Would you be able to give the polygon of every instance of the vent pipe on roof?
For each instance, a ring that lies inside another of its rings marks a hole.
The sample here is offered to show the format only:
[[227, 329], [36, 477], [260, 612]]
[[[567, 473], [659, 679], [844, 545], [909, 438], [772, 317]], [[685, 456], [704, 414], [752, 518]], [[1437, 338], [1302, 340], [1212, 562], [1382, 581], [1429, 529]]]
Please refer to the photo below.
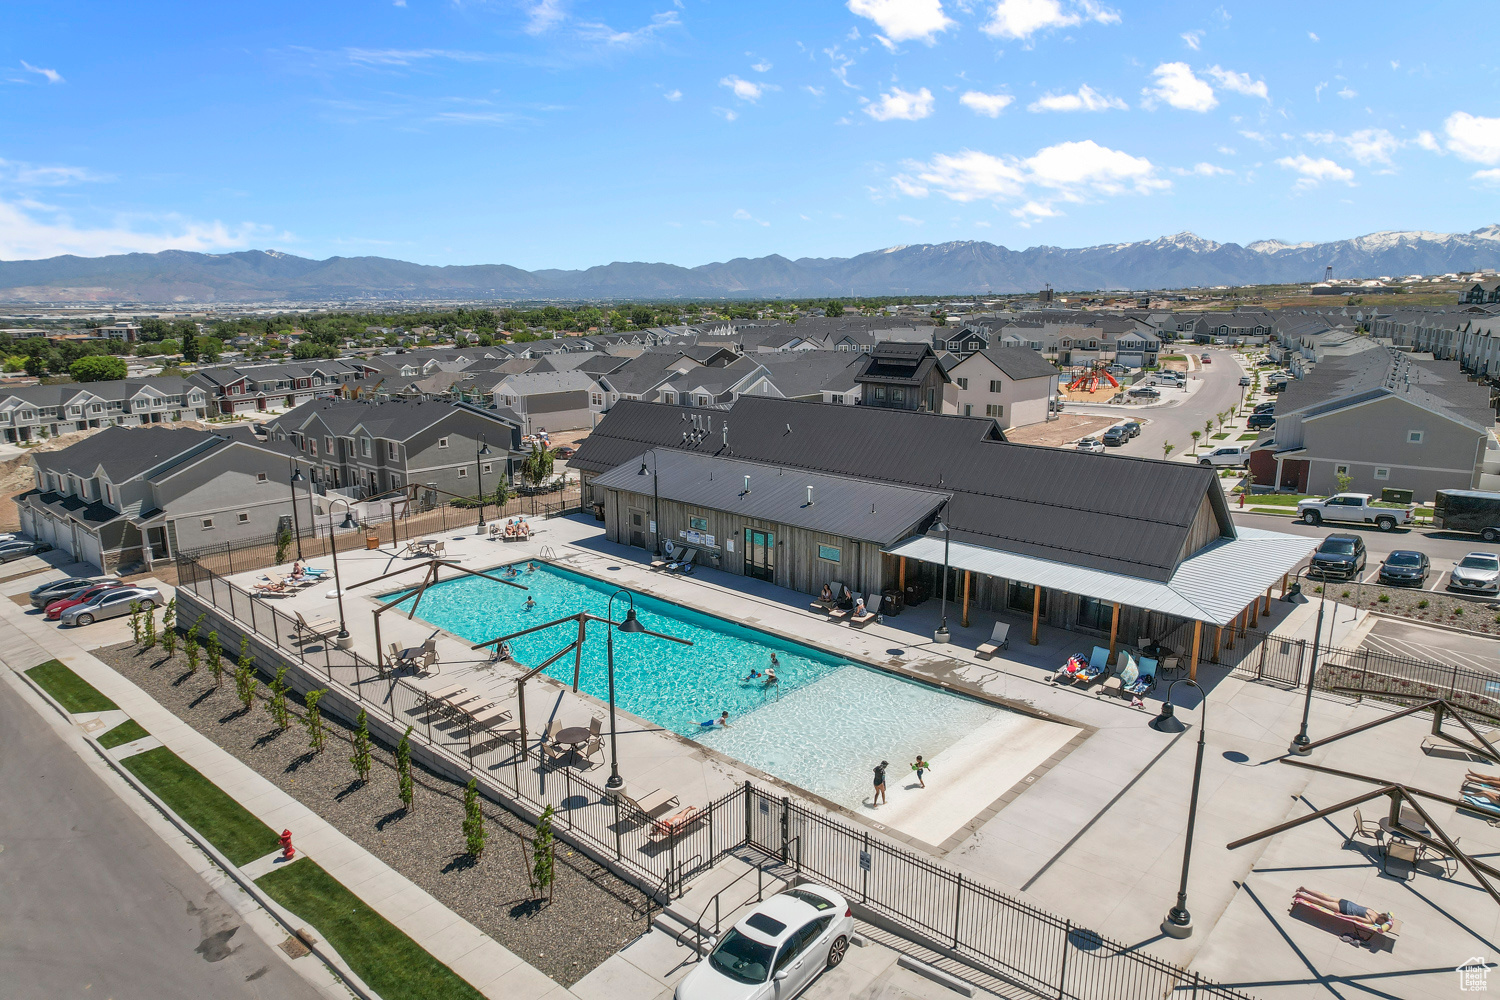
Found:
[[751, 490], [750, 481], [751, 477], [747, 474], [743, 478], [744, 483], [743, 490], [741, 495], [745, 495], [749, 494]]
[[811, 484], [806, 487], [806, 505], [810, 507], [810, 506], [814, 505], [814, 488]]

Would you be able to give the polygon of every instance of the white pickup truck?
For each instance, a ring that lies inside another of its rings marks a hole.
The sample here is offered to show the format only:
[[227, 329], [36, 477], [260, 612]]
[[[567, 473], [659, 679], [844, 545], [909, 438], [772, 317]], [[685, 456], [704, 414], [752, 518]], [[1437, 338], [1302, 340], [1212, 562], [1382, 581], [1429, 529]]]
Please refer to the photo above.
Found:
[[1236, 467], [1247, 466], [1249, 459], [1249, 455], [1245, 446], [1224, 446], [1202, 454], [1198, 458], [1199, 465], [1222, 467]]
[[1376, 502], [1371, 494], [1353, 493], [1340, 493], [1324, 499], [1308, 499], [1298, 502], [1297, 509], [1298, 517], [1306, 524], [1315, 525], [1325, 521], [1332, 522], [1349, 522], [1373, 524], [1381, 531], [1389, 531], [1400, 525], [1412, 524], [1415, 516], [1415, 507], [1376, 506]]

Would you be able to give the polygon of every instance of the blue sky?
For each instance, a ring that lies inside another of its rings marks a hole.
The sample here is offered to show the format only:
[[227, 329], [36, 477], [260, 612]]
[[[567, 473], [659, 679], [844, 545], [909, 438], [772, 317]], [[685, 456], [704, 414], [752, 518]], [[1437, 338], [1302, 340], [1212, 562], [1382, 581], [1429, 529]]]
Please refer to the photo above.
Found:
[[1500, 87], [1492, 48], [1473, 41], [1473, 4], [1139, 3], [1096, 0], [613, 0], [393, 0], [192, 4], [9, 0], [0, 22], [0, 259], [160, 250], [273, 248], [310, 257], [380, 255], [428, 263], [508, 263], [531, 269], [648, 259], [690, 265], [742, 256], [843, 256], [891, 245], [973, 238], [1011, 246], [1081, 246], [1152, 238], [1186, 229], [1219, 241], [1338, 239], [1384, 229], [1466, 231], [1500, 221]]

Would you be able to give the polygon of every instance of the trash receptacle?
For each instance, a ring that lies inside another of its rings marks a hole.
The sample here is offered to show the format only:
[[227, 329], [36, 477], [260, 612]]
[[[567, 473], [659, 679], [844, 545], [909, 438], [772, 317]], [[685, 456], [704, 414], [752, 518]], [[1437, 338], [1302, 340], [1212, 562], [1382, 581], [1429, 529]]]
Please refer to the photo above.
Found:
[[1383, 488], [1381, 494], [1381, 501], [1402, 504], [1411, 504], [1413, 501], [1414, 491], [1409, 489]]
[[882, 607], [884, 613], [889, 616], [896, 616], [900, 614], [905, 604], [903, 591], [895, 588], [882, 591], [883, 602]]
[[365, 540], [366, 548], [368, 550], [375, 550], [379, 548], [380, 542], [378, 535], [368, 535]]

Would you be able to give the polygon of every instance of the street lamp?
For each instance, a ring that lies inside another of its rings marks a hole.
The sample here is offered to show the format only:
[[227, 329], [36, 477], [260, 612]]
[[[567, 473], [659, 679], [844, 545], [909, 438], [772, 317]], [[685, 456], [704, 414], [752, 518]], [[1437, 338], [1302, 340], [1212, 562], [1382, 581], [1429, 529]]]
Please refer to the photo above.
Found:
[[339, 527], [347, 530], [358, 529], [358, 524], [352, 515], [352, 503], [344, 497], [335, 497], [329, 504], [330, 532], [329, 542], [332, 554], [335, 577], [335, 593], [338, 605], [340, 624], [340, 629], [336, 641], [341, 648], [347, 648], [351, 641], [350, 634], [346, 627], [344, 609], [342, 598], [342, 590], [337, 553], [337, 540], [334, 532], [333, 517], [334, 505], [341, 503], [346, 506], [346, 517]]
[[[655, 553], [658, 557], [661, 555], [659, 505], [659, 494], [657, 470], [657, 454], [653, 451], [648, 453], [652, 460], [651, 474], [653, 479], [653, 544]], [[643, 477], [648, 472], [645, 460], [645, 455], [643, 455], [640, 469], [637, 474]]]
[[946, 509], [948, 501], [945, 501], [932, 530], [941, 530], [944, 534], [944, 565], [941, 590], [941, 619], [939, 627], [934, 633], [934, 642], [946, 644], [950, 641], [950, 635], [946, 619], [946, 605], [949, 568], [949, 560], [951, 533], [949, 528], [942, 518], [942, 511]]
[[[633, 594], [621, 588], [610, 596], [608, 607], [609, 630], [607, 634], [607, 659], [608, 699], [610, 715], [610, 741], [611, 773], [605, 784], [606, 794], [615, 798], [625, 791], [625, 783], [618, 770], [613, 647], [614, 629], [633, 634], [647, 631], [638, 619], [633, 603]], [[623, 594], [631, 602], [625, 619], [617, 624], [613, 618], [613, 605], [615, 598]]]
[[485, 442], [484, 436], [481, 432], [478, 437], [479, 448], [476, 454], [476, 479], [478, 486], [479, 514], [477, 529], [477, 534], [483, 534], [485, 529], [483, 488], [482, 479], [482, 470], [481, 459], [491, 454], [490, 450]]
[[297, 558], [300, 562], [303, 558], [300, 536], [300, 526], [297, 512], [296, 493], [296, 485], [305, 479], [296, 467], [294, 460], [289, 457], [289, 467], [292, 471], [289, 480], [291, 492], [291, 501], [294, 524], [294, 533], [297, 551]]
[[1187, 908], [1187, 887], [1206, 738], [1206, 694], [1196, 681], [1189, 678], [1182, 678], [1172, 682], [1163, 701], [1159, 716], [1149, 724], [1152, 728], [1164, 733], [1182, 733], [1186, 728], [1176, 717], [1171, 695], [1178, 684], [1186, 683], [1199, 691], [1202, 716], [1191, 793], [1179, 890], [1176, 902], [1161, 925], [1162, 931], [1172, 938], [1187, 938], [1193, 931], [1191, 916]]
[[[1305, 694], [1303, 712], [1299, 732], [1294, 738], [1289, 748], [1289, 752], [1299, 755], [1307, 754], [1310, 741], [1308, 729], [1315, 677], [1318, 661], [1324, 616], [1327, 600], [1327, 584], [1326, 579], [1323, 585], [1316, 625], [1315, 635]], [[1310, 564], [1298, 571], [1294, 578], [1292, 585], [1283, 599], [1289, 601], [1300, 594], [1301, 590], [1298, 580], [1312, 568]]]

